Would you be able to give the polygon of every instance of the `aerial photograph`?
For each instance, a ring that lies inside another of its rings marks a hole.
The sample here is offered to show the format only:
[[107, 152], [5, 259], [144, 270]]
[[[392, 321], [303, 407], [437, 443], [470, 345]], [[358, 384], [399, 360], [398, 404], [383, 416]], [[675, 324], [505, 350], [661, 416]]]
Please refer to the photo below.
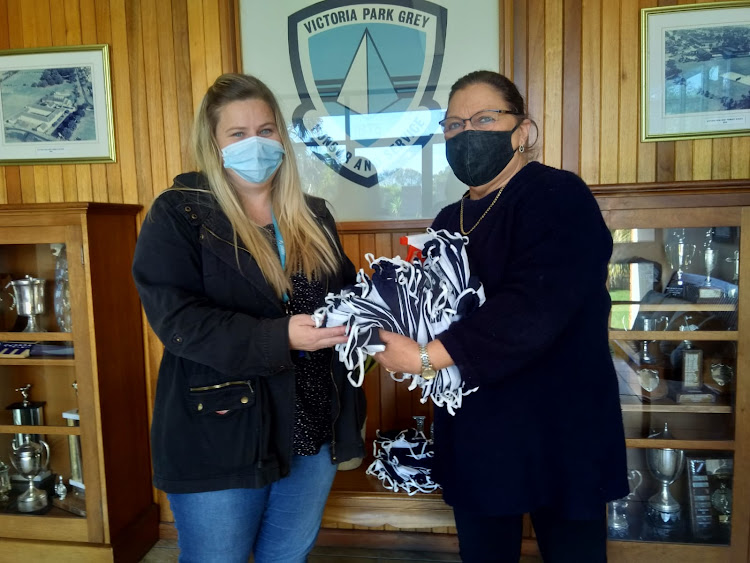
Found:
[[96, 133], [91, 75], [93, 67], [87, 66], [30, 69], [0, 71], [0, 106], [4, 143], [96, 141]]

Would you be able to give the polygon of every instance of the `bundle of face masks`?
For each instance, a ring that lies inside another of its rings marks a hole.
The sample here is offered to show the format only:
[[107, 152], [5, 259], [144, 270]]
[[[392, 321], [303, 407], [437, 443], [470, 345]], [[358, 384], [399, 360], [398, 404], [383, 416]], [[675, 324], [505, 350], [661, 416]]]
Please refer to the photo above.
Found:
[[432, 440], [428, 440], [422, 431], [413, 429], [398, 431], [387, 431], [381, 433], [378, 429], [374, 443], [374, 462], [367, 468], [366, 473], [377, 477], [386, 489], [396, 492], [403, 490], [411, 496], [418, 492], [429, 493], [441, 487], [431, 479], [432, 460], [434, 453]]
[[[468, 261], [464, 247], [468, 240], [460, 235], [428, 229], [427, 233], [408, 237], [407, 244], [422, 255], [407, 261], [399, 257], [374, 259], [370, 253], [366, 257], [374, 271], [372, 279], [360, 269], [355, 285], [337, 294], [328, 294], [326, 304], [312, 316], [318, 326], [347, 326], [348, 342], [334, 346], [339, 358], [349, 370], [349, 381], [356, 386], [361, 386], [365, 374], [364, 363], [366, 357], [384, 349], [378, 334], [379, 328], [410, 337], [420, 343], [426, 343], [432, 340], [453, 322], [470, 313], [485, 302], [483, 287], [477, 278], [470, 275]], [[463, 396], [477, 390], [477, 386], [467, 390], [456, 365], [438, 371], [434, 379], [426, 380], [419, 374], [391, 375], [397, 381], [410, 380], [409, 391], [419, 387], [422, 393], [421, 403], [430, 399], [438, 406], [445, 406], [451, 415], [461, 406]]]

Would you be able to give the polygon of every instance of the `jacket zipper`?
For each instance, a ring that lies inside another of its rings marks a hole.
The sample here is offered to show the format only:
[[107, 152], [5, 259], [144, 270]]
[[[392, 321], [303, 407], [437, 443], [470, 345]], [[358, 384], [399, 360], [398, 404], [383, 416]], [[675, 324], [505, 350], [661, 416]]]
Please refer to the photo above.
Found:
[[225, 388], [231, 386], [245, 386], [249, 387], [251, 392], [254, 392], [251, 381], [247, 380], [245, 381], [237, 381], [227, 382], [219, 384], [207, 386], [193, 387], [189, 388], [191, 392], [198, 392], [214, 390]]
[[[335, 426], [340, 416], [341, 410], [341, 399], [333, 372], [333, 366], [335, 350], [332, 350], [331, 360], [329, 366], [329, 376], [330, 376], [334, 393], [331, 399], [333, 402], [334, 396], [337, 402], [337, 411], [336, 418], [332, 421], [331, 428], [331, 434], [332, 438], [331, 443], [331, 455], [333, 463], [337, 461], [336, 446], [336, 435]], [[326, 287], [325, 294], [328, 294], [330, 280], [326, 276]]]

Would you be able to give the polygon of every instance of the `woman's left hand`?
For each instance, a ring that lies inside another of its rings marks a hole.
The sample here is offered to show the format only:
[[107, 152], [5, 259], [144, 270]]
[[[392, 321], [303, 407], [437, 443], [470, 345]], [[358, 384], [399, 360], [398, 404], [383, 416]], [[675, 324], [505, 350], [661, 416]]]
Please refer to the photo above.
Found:
[[374, 359], [389, 372], [417, 374], [421, 373], [422, 369], [418, 343], [410, 338], [405, 336], [380, 329], [379, 334], [381, 339], [386, 346], [385, 351], [374, 354]]

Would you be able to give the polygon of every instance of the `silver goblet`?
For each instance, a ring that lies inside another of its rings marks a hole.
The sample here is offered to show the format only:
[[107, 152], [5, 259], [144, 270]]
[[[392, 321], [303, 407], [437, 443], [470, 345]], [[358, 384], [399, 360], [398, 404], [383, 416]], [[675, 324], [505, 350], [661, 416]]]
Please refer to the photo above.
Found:
[[12, 287], [13, 291], [12, 296], [13, 302], [10, 308], [15, 308], [19, 316], [27, 316], [27, 322], [25, 327], [21, 332], [47, 332], [39, 323], [38, 316], [44, 314], [45, 310], [45, 295], [44, 290], [45, 284], [45, 280], [40, 278], [36, 278], [26, 275], [24, 278], [11, 281], [4, 287]]
[[696, 244], [691, 244], [686, 242], [686, 236], [685, 229], [676, 232], [677, 236], [675, 241], [668, 242], [665, 246], [665, 252], [671, 268], [676, 271], [677, 276], [676, 281], [677, 285], [681, 287], [684, 283], [683, 276], [684, 271], [683, 268], [687, 268], [691, 263], [696, 252]]
[[629, 529], [629, 524], [627, 510], [630, 502], [636, 498], [636, 492], [642, 481], [642, 476], [640, 471], [631, 469], [628, 473], [629, 489], [630, 491], [628, 495], [620, 499], [615, 500], [609, 503], [608, 510], [608, 526], [611, 537], [616, 537], [623, 538], [627, 537]]
[[650, 471], [660, 484], [660, 490], [648, 500], [647, 513], [657, 525], [666, 526], [676, 525], [680, 520], [681, 514], [681, 506], [670, 492], [669, 487], [681, 474], [684, 464], [684, 450], [668, 448], [654, 448], [647, 451], [647, 461]]
[[37, 442], [29, 441], [28, 437], [22, 445], [18, 445], [14, 438], [12, 445], [11, 462], [18, 472], [29, 481], [28, 489], [18, 497], [17, 502], [19, 512], [34, 512], [46, 508], [48, 497], [46, 491], [37, 489], [34, 485], [33, 480], [42, 470], [46, 469], [49, 461], [49, 447], [47, 443], [41, 440]]

